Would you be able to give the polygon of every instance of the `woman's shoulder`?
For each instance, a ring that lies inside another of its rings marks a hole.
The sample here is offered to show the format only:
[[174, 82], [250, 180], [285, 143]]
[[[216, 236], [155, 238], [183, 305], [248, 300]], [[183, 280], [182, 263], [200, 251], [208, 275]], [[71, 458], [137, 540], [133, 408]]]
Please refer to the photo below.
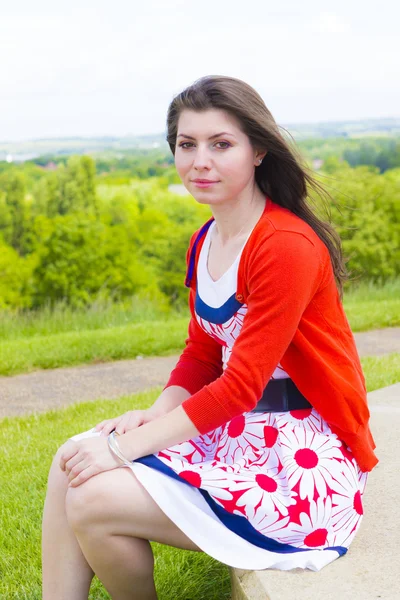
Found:
[[323, 282], [329, 279], [332, 269], [330, 254], [326, 245], [313, 228], [304, 220], [290, 211], [278, 205], [274, 204], [272, 209], [264, 213], [251, 235], [244, 249], [244, 255], [243, 266], [247, 275], [254, 270], [258, 272], [260, 264], [264, 265], [266, 270], [275, 268], [280, 275], [285, 271], [285, 276], [289, 277], [291, 272], [294, 277], [296, 271], [301, 270], [301, 264], [307, 264], [310, 270], [319, 273], [319, 279]]
[[289, 246], [295, 249], [297, 248], [310, 246], [310, 251], [317, 253], [320, 257], [322, 262], [327, 263], [330, 258], [329, 250], [324, 242], [310, 224], [302, 218], [288, 209], [270, 201], [268, 208], [263, 214], [256, 226], [248, 249], [256, 253], [263, 247], [276, 248], [277, 252], [281, 250], [283, 246]]
[[281, 206], [271, 201], [269, 204], [268, 210], [263, 214], [259, 222], [261, 234], [268, 237], [277, 231], [288, 232], [295, 234], [300, 234], [310, 240], [315, 245], [322, 241], [310, 224], [287, 208]]

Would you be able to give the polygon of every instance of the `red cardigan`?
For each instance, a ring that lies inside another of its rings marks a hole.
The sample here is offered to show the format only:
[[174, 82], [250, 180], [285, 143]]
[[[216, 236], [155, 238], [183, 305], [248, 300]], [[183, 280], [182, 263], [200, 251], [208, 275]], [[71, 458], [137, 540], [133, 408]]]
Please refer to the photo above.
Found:
[[191, 396], [181, 403], [183, 408], [201, 435], [207, 433], [255, 407], [279, 362], [298, 388], [352, 452], [362, 470], [369, 471], [379, 462], [374, 452], [375, 444], [369, 428], [369, 414], [365, 381], [353, 335], [338, 294], [328, 249], [312, 228], [301, 218], [266, 197], [266, 204], [262, 215], [253, 229], [243, 249], [238, 268], [236, 300], [248, 304], [241, 331], [235, 341], [226, 369], [222, 371], [222, 345], [202, 329], [195, 318], [194, 303], [196, 288], [196, 266], [206, 232], [214, 218], [210, 219], [192, 235], [186, 256], [187, 268], [185, 284], [189, 288], [189, 304], [191, 315], [185, 347], [164, 388], [174, 385], [181, 386], [190, 392]]

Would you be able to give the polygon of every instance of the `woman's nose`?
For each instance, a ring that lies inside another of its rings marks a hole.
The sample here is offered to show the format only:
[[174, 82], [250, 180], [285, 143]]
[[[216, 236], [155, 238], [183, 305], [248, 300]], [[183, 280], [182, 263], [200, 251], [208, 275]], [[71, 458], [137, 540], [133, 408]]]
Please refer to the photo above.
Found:
[[209, 153], [207, 149], [201, 149], [197, 148], [195, 151], [193, 161], [194, 167], [199, 168], [210, 167], [210, 163], [211, 159]]

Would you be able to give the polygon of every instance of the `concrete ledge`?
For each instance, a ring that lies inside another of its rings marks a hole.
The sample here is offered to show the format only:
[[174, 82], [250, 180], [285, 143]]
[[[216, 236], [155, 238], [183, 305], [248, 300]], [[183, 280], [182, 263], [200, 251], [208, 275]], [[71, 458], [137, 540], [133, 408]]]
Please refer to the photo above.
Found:
[[400, 517], [398, 508], [400, 503], [400, 471], [399, 467], [400, 431], [400, 383], [369, 393], [368, 398], [371, 415], [371, 427], [377, 446], [377, 454], [380, 462], [370, 474], [367, 483], [364, 499], [365, 514], [357, 535], [346, 554], [318, 572], [299, 569], [284, 571], [269, 569], [262, 571], [249, 571], [230, 568], [232, 587], [232, 600], [396, 600], [400, 599]]

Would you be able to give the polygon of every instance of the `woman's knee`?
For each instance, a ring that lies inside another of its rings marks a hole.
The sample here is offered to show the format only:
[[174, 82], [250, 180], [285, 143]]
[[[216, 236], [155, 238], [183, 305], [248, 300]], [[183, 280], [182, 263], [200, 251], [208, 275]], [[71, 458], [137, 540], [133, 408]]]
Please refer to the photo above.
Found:
[[109, 494], [102, 484], [99, 477], [94, 476], [76, 487], [68, 487], [65, 499], [65, 508], [68, 522], [71, 528], [75, 530], [81, 530], [91, 526], [105, 518], [108, 510], [109, 502]]
[[63, 449], [62, 445], [58, 449], [54, 456], [49, 470], [48, 479], [48, 486], [57, 487], [66, 492], [68, 485], [68, 477], [65, 471], [62, 470], [60, 466], [60, 461]]

